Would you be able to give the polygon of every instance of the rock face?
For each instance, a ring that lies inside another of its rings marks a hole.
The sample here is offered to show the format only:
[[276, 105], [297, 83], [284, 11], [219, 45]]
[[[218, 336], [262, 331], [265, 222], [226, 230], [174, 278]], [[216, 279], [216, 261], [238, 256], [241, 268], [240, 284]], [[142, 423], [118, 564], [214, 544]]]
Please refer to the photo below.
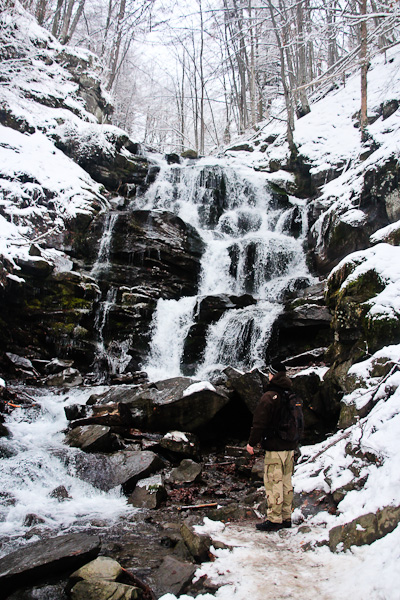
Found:
[[149, 162], [144, 156], [140, 155], [140, 148], [138, 144], [131, 141], [126, 133], [114, 127], [103, 126], [102, 137], [100, 141], [89, 126], [86, 133], [69, 126], [56, 140], [57, 147], [89, 173], [94, 180], [104, 185], [107, 190], [133, 196], [138, 188], [143, 191], [146, 187], [146, 180], [149, 169]]
[[[296, 299], [286, 303], [284, 312], [278, 318], [274, 325], [273, 342], [270, 346], [269, 351], [271, 355], [285, 362], [292, 357], [303, 354], [311, 350], [322, 347], [328, 348], [332, 341], [332, 335], [331, 326], [332, 316], [325, 304], [324, 291], [324, 282], [301, 291]], [[294, 367], [296, 361], [290, 361]]]
[[[131, 370], [137, 370], [147, 353], [149, 340], [149, 325], [158, 297], [175, 298], [196, 293], [203, 245], [201, 238], [193, 228], [169, 212], [134, 211], [115, 214], [113, 242], [105, 258], [101, 261], [102, 241], [107, 232], [104, 216], [72, 237], [73, 255], [87, 274], [80, 274], [76, 271], [56, 273], [49, 271], [36, 273], [25, 265], [20, 266], [26, 282], [17, 295], [13, 281], [9, 281], [4, 298], [3, 316], [12, 326], [0, 332], [0, 340], [4, 347], [18, 355], [22, 347], [30, 346], [38, 357], [50, 359], [54, 356], [72, 358], [82, 371], [87, 371], [95, 367], [94, 363], [97, 359], [99, 335], [105, 351], [109, 346], [108, 359], [112, 360], [113, 354], [121, 354], [120, 344], [125, 343], [124, 352], [127, 357], [126, 364], [131, 360]], [[99, 285], [94, 281], [93, 275], [99, 280]], [[67, 384], [64, 377], [60, 385]], [[95, 263], [100, 252], [100, 260]]]
[[72, 534], [64, 536], [59, 536], [55, 538], [30, 544], [0, 559], [0, 581], [4, 592], [8, 592], [14, 588], [30, 584], [34, 581], [49, 576], [53, 576], [69, 570], [75, 569], [93, 559], [98, 555], [101, 546], [100, 539], [96, 536], [91, 536], [83, 534]]
[[388, 506], [374, 514], [374, 513], [363, 515], [344, 525], [332, 528], [329, 533], [329, 546], [332, 551], [347, 550], [354, 545], [358, 546], [366, 544], [370, 544], [391, 532], [396, 528], [400, 520], [400, 507]]

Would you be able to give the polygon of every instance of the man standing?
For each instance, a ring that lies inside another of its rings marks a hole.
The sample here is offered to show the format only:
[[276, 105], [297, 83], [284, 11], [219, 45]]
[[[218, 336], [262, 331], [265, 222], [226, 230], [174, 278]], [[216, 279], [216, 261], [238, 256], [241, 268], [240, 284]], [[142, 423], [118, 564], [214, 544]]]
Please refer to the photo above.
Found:
[[261, 531], [272, 532], [291, 527], [291, 519], [293, 496], [292, 477], [294, 465], [294, 450], [298, 443], [281, 439], [277, 433], [281, 412], [281, 404], [284, 390], [292, 390], [292, 382], [286, 375], [286, 367], [280, 363], [274, 362], [268, 367], [269, 377], [269, 383], [255, 410], [247, 450], [250, 454], [254, 454], [254, 446], [260, 443], [265, 450], [264, 482], [267, 501], [267, 521], [256, 524], [256, 528]]

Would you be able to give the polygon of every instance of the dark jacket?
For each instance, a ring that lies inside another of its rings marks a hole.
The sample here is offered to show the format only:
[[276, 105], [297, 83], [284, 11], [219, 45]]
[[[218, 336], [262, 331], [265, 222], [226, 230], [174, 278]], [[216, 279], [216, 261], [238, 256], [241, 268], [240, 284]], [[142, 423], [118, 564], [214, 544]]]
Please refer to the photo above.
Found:
[[[283, 390], [292, 390], [292, 381], [282, 372], [274, 376], [271, 380], [265, 392], [260, 399], [253, 416], [253, 421], [248, 444], [253, 447], [260, 443], [265, 450], [271, 450], [275, 451], [284, 450], [293, 450], [299, 445], [295, 442], [290, 442], [279, 438], [274, 431], [278, 425], [280, 414], [280, 404]], [[264, 434], [266, 434], [266, 439], [264, 440]]]

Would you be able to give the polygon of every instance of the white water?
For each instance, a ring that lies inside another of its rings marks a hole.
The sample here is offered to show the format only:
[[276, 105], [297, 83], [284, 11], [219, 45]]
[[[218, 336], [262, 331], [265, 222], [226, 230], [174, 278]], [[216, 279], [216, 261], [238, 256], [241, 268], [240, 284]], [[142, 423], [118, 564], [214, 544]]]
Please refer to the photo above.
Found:
[[[80, 450], [68, 447], [63, 444], [64, 435], [62, 431], [68, 427], [64, 412], [64, 406], [76, 403], [84, 404], [92, 392], [100, 393], [101, 387], [70, 390], [68, 393], [34, 391], [37, 405], [31, 408], [16, 408], [7, 419], [7, 426], [13, 437], [0, 439], [1, 465], [0, 492], [0, 538], [2, 542], [0, 554], [5, 555], [17, 545], [30, 541], [23, 537], [29, 527], [24, 523], [27, 515], [36, 515], [45, 522], [40, 525], [41, 530], [54, 531], [54, 535], [62, 531], [78, 530], [101, 520], [109, 528], [120, 516], [135, 512], [127, 503], [119, 487], [106, 493], [77, 478], [74, 471], [74, 458]], [[51, 497], [51, 492], [62, 484], [72, 498], [62, 501]]]
[[118, 213], [108, 212], [105, 217], [103, 232], [100, 242], [98, 256], [92, 268], [90, 273], [92, 277], [98, 277], [102, 271], [106, 271], [110, 265], [110, 253], [113, 231], [118, 218]]
[[150, 349], [150, 354], [148, 362], [146, 365], [146, 370], [150, 379], [167, 379], [180, 373], [180, 361], [186, 336], [193, 321], [193, 312], [196, 301], [196, 297], [185, 297], [178, 301], [161, 299], [158, 303], [153, 322], [153, 334]]
[[[163, 166], [156, 181], [145, 196], [142, 206], [148, 209], [162, 209], [174, 212], [187, 222], [196, 227], [206, 243], [206, 250], [203, 256], [198, 296], [218, 294], [239, 295], [249, 293], [257, 300], [257, 304], [244, 309], [227, 311], [217, 324], [210, 326], [207, 336], [207, 344], [202, 363], [198, 366], [196, 375], [202, 377], [229, 364], [238, 368], [250, 368], [263, 365], [265, 349], [275, 319], [283, 309], [282, 300], [285, 292], [293, 290], [297, 280], [303, 278], [313, 282], [308, 271], [302, 246], [307, 229], [307, 217], [305, 201], [291, 198], [291, 206], [277, 210], [264, 175], [245, 167], [230, 166], [227, 161], [202, 159], [194, 164]], [[181, 371], [181, 359], [185, 338], [193, 321], [193, 310], [196, 298], [175, 300], [160, 300], [152, 324], [153, 336], [148, 361], [143, 366], [152, 379], [179, 375]], [[301, 234], [297, 240], [286, 232], [296, 208], [301, 212]], [[220, 214], [214, 212], [223, 203]], [[220, 193], [224, 187], [225, 194]]]

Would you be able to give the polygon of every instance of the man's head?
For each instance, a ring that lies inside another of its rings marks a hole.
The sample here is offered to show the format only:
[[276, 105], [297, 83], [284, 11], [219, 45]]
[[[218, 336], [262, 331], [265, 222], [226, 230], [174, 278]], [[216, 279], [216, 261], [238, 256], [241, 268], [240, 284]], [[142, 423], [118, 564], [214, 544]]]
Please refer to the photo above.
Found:
[[270, 380], [279, 373], [285, 373], [286, 369], [285, 365], [279, 362], [275, 361], [274, 361], [269, 364], [267, 368], [269, 377], [269, 381]]

